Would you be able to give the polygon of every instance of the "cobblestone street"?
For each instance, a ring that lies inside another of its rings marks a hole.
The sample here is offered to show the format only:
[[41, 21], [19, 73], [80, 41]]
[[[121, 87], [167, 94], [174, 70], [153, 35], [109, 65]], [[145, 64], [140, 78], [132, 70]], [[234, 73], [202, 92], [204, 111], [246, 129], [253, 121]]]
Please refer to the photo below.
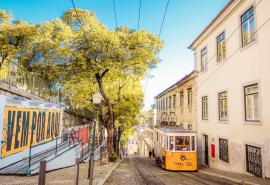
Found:
[[[147, 169], [154, 173], [157, 177], [162, 179], [166, 184], [171, 185], [177, 185], [184, 184], [182, 185], [217, 184], [231, 184], [238, 185], [236, 184], [263, 185], [270, 185], [270, 180], [268, 179], [259, 178], [254, 176], [241, 174], [213, 169], [209, 168], [201, 168], [196, 172], [175, 172], [171, 171], [163, 170], [159, 167], [157, 167], [153, 158], [150, 159], [145, 157], [131, 156], [125, 158], [121, 161], [114, 163], [110, 163], [107, 165], [100, 165], [100, 160], [95, 161], [94, 172], [94, 178], [93, 185], [136, 185], [141, 182], [137, 180], [134, 174], [134, 169], [130, 161], [130, 157], [135, 157], [138, 163], [142, 163]], [[68, 185], [74, 185], [75, 177], [75, 166], [70, 167], [49, 172], [47, 172], [46, 177], [46, 184], [51, 185], [63, 184]], [[37, 175], [33, 175], [29, 177], [25, 176], [7, 175], [0, 175], [0, 185], [37, 185], [39, 176]], [[87, 178], [88, 168], [88, 163], [81, 163], [79, 171], [79, 185], [88, 185], [89, 183]]]

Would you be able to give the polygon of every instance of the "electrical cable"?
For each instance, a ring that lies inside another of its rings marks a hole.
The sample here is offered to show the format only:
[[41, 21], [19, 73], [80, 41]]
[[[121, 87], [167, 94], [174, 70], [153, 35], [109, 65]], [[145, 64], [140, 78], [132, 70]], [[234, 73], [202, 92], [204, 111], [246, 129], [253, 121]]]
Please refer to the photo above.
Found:
[[169, 0], [167, 2], [167, 3], [164, 15], [161, 27], [159, 34], [159, 37], [157, 38], [160, 38], [161, 33], [163, 26], [166, 14], [169, 2]]
[[71, 0], [72, 4], [76, 14], [78, 21], [83, 32], [83, 34], [85, 38], [86, 42], [89, 48], [89, 44], [88, 40], [86, 36], [86, 34], [83, 27], [80, 18], [79, 20], [78, 12], [77, 11], [74, 3], [73, 0]]
[[[196, 92], [201, 86], [215, 74], [227, 61], [228, 63], [228, 61], [238, 50], [242, 48], [242, 46], [238, 47], [226, 60], [226, 61], [223, 62], [213, 73], [209, 75], [209, 77], [204, 80], [192, 93]], [[270, 19], [270, 17], [254, 32], [248, 39], [252, 38]], [[185, 107], [174, 107], [177, 108], [187, 108], [191, 106], [187, 106]], [[187, 98], [182, 101], [184, 102], [189, 98]], [[195, 103], [191, 103], [194, 104], [198, 102], [193, 102]], [[164, 110], [163, 108], [162, 110]]]
[[116, 28], [117, 30], [118, 25], [117, 24], [116, 11], [115, 1], [113, 0], [114, 8], [115, 20]]
[[[159, 34], [159, 38], [158, 36], [159, 39], [160, 37], [162, 30], [164, 22], [166, 16], [167, 8], [168, 10], [169, 0], [167, 2], [167, 3], [164, 14], [161, 26]], [[148, 75], [146, 84], [144, 92], [145, 93], [148, 82], [150, 75], [151, 69], [150, 67], [149, 74]], [[139, 28], [139, 23], [138, 25], [138, 30]], [[141, 5], [140, 3], [140, 7], [141, 9]]]
[[139, 30], [140, 26], [139, 28], [140, 22], [140, 18], [141, 4], [141, 0], [140, 1], [139, 7], [139, 11], [138, 24], [138, 28], [137, 32], [139, 32]]

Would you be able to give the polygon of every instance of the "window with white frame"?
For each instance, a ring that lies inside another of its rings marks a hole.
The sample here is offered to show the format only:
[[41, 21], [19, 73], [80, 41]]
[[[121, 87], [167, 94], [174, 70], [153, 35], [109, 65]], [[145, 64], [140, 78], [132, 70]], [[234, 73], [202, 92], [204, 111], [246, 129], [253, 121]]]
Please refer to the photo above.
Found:
[[204, 48], [201, 52], [201, 71], [205, 71], [207, 68], [207, 48]]
[[219, 100], [219, 120], [227, 120], [228, 118], [227, 102], [227, 92], [223, 92], [218, 94]]
[[218, 62], [226, 58], [226, 54], [225, 39], [225, 33], [223, 32], [222, 34], [217, 37], [217, 60]]
[[254, 85], [246, 86], [244, 87], [245, 99], [245, 117], [246, 121], [259, 121], [259, 105], [258, 88], [258, 84], [252, 84]]
[[168, 109], [168, 98], [166, 98], [166, 109]]
[[255, 41], [255, 24], [254, 13], [254, 9], [252, 6], [250, 9], [241, 16], [242, 30], [242, 46], [244, 46], [254, 41]]
[[180, 107], [183, 107], [184, 105], [184, 99], [183, 92], [180, 92]]
[[208, 118], [208, 97], [206, 96], [204, 97], [202, 97], [202, 118], [203, 120], [207, 120]]
[[176, 106], [176, 95], [173, 95], [173, 108], [177, 107]]
[[192, 90], [190, 87], [188, 90], [188, 106], [191, 106], [192, 104]]
[[171, 108], [171, 95], [169, 98], [169, 108]]

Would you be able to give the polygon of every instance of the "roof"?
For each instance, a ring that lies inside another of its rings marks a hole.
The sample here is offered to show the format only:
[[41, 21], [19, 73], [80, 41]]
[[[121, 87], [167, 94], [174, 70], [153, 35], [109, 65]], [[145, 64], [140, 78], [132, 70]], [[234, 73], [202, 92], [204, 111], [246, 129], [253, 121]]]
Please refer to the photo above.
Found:
[[190, 45], [188, 48], [188, 49], [192, 49], [191, 48], [196, 41], [207, 31], [220, 16], [224, 13], [227, 9], [235, 0], [230, 0], [225, 6], [218, 14], [210, 23], [200, 34]]
[[183, 127], [177, 126], [166, 126], [162, 127], [156, 128], [164, 132], [169, 133], [196, 133], [195, 131], [184, 129]]
[[154, 97], [156, 98], [162, 95], [170, 89], [176, 86], [178, 86], [184, 83], [188, 80], [190, 79], [193, 74], [196, 75], [197, 75], [198, 71], [193, 70], [193, 71], [186, 75], [181, 79], [166, 89], [160, 93], [156, 96]]

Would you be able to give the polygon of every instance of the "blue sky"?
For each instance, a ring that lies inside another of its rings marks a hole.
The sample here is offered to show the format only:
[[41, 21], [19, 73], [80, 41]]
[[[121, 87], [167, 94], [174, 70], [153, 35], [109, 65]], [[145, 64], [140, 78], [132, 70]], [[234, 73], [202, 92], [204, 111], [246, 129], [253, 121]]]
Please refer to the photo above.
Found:
[[[211, 21], [221, 10], [227, 4], [229, 0], [170, 0], [169, 3], [161, 34], [160, 39], [164, 41], [164, 48], [159, 55], [161, 62], [156, 69], [152, 70], [150, 74], [155, 77], [148, 80], [146, 87], [146, 80], [141, 82], [145, 91], [145, 109], [149, 109], [154, 102], [154, 97], [171, 85], [193, 70], [194, 65], [193, 60], [193, 52], [187, 48], [192, 42]], [[30, 23], [38, 23], [46, 21], [50, 21], [56, 18], [61, 18], [64, 11], [73, 8], [71, 0], [2, 0], [0, 3], [0, 9], [12, 12], [15, 19], [22, 19]], [[141, 0], [140, 19], [139, 28], [144, 29], [157, 35], [158, 36], [160, 31], [163, 18], [168, 0]], [[76, 7], [92, 11], [96, 13], [99, 20], [110, 29], [115, 29], [116, 25], [115, 21], [113, 0], [73, 0]], [[139, 8], [140, 0], [115, 0], [117, 26], [127, 26], [132, 29], [138, 29]]]

